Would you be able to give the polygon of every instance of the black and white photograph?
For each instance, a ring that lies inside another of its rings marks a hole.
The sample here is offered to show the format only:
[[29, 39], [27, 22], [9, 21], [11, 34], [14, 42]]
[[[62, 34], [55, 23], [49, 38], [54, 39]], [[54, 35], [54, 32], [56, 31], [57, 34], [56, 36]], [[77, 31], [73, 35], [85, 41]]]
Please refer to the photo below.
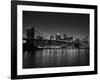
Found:
[[11, 75], [12, 79], [31, 78], [51, 77], [64, 76], [80, 75], [97, 74], [97, 23], [97, 6], [95, 5], [84, 5], [72, 4], [52, 3], [41, 2], [21, 1], [12, 1], [11, 11], [12, 15], [11, 20], [12, 18], [11, 32], [12, 30], [11, 37]]
[[89, 50], [90, 48], [89, 43], [90, 45], [89, 39], [90, 35], [89, 37], [89, 14], [85, 14], [67, 13], [62, 13], [44, 12], [27, 11], [23, 11], [23, 68], [38, 68], [55, 67], [80, 66], [85, 66], [90, 64], [89, 61], [89, 57], [90, 52]]

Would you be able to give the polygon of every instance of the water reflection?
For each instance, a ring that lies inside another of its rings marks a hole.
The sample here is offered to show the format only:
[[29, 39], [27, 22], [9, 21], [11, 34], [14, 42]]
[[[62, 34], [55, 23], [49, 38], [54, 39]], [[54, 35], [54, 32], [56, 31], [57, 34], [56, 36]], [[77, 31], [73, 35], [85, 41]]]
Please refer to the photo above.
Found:
[[82, 66], [89, 65], [89, 50], [87, 49], [41, 49], [43, 50], [30, 51], [26, 51], [24, 52], [23, 61], [23, 68], [36, 68], [51, 67], [55, 67], [70, 66]]

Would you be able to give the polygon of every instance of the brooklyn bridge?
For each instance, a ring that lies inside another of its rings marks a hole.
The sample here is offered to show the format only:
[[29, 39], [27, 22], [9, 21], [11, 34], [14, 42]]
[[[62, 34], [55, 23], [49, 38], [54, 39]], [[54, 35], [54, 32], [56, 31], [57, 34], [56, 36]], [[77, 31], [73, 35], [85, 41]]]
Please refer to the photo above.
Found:
[[[23, 30], [25, 35], [23, 38], [23, 46], [25, 50], [29, 48], [30, 49], [41, 49], [46, 48], [44, 49], [49, 48], [51, 49], [56, 48], [82, 48], [80, 49], [84, 48], [82, 49], [86, 48], [85, 49], [87, 48], [88, 50], [89, 46], [89, 41], [86, 39], [85, 38], [82, 40], [77, 39], [73, 40], [73, 37], [68, 37], [70, 38], [67, 37], [66, 39], [66, 34], [64, 38], [64, 35], [62, 39], [60, 34], [57, 34], [55, 37], [51, 35], [46, 34], [40, 31], [34, 27], [29, 27], [27, 28], [26, 28]], [[44, 38], [45, 34], [46, 36], [50, 36], [50, 38], [46, 39]]]

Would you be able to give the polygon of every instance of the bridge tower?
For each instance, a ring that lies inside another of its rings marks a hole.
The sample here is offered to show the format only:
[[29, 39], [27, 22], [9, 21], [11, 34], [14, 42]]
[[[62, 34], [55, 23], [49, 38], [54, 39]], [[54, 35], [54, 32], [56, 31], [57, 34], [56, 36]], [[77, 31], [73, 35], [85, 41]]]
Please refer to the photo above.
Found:
[[35, 33], [35, 28], [33, 27], [29, 27], [31, 28], [27, 29], [27, 48], [31, 50], [36, 49], [36, 47], [34, 43], [35, 41], [34, 37]]

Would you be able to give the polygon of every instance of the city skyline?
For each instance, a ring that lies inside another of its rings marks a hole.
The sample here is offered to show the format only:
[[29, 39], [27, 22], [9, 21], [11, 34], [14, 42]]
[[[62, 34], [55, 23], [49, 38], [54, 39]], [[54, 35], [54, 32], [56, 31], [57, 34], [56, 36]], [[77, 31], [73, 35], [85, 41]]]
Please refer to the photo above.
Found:
[[89, 36], [89, 14], [84, 14], [68, 13], [59, 13], [45, 12], [41, 12], [27, 11], [23, 11], [23, 25], [24, 27], [28, 27], [32, 25], [33, 26], [40, 31], [48, 35], [44, 35], [44, 38], [49, 38], [51, 34], [52, 35], [54, 36], [58, 33], [62, 35], [63, 34], [67, 34], [69, 36], [73, 36], [75, 38], [79, 38], [81, 39], [85, 36]]

